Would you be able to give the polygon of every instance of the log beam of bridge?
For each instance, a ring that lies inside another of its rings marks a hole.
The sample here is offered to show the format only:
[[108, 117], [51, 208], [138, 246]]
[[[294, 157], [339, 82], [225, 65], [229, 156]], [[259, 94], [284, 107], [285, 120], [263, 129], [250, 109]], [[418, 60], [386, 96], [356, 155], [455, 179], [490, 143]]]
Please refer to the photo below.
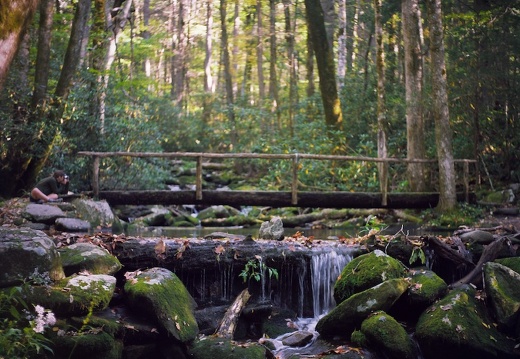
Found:
[[[203, 190], [201, 199], [197, 198], [197, 191], [99, 191], [99, 198], [105, 200], [111, 205], [148, 205], [153, 204], [172, 205], [191, 204], [245, 206], [294, 207], [292, 192], [252, 191], [225, 191]], [[433, 208], [437, 205], [439, 198], [439, 193], [388, 193], [387, 198], [387, 206], [382, 206], [382, 193], [322, 192], [298, 192], [296, 206], [301, 207], [328, 208], [362, 208], [417, 209]], [[457, 193], [457, 201], [466, 201], [466, 193]], [[470, 193], [470, 203], [476, 203], [476, 197], [474, 193]]]

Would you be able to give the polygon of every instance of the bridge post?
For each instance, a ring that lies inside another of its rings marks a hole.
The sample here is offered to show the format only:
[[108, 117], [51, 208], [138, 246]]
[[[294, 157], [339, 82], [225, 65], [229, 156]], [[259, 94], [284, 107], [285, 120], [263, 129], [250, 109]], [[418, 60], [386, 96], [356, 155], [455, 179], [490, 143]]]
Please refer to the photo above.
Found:
[[291, 201], [292, 205], [297, 205], [298, 201], [297, 191], [298, 179], [298, 171], [299, 155], [300, 154], [296, 153], [293, 158], [292, 169], [292, 174], [291, 195]]
[[198, 156], [197, 158], [196, 173], [196, 200], [200, 201], [201, 199], [202, 201], [202, 166], [203, 160], [202, 156]]
[[99, 198], [99, 175], [100, 157], [94, 155], [93, 158], [93, 168], [92, 179], [93, 195], [95, 199]]

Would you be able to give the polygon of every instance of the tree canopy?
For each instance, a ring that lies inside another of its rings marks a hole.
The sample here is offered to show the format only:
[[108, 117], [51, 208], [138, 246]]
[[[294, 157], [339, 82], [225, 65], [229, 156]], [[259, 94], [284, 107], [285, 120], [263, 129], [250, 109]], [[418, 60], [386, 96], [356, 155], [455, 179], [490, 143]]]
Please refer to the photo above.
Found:
[[[384, 154], [389, 157], [424, 156], [430, 160], [439, 157], [440, 143], [435, 141], [436, 114], [439, 109], [435, 78], [435, 26], [425, 4], [442, 6], [443, 50], [445, 84], [448, 127], [438, 129], [442, 138], [452, 137], [452, 157], [478, 159], [474, 184], [496, 185], [503, 181], [520, 181], [520, 127], [518, 106], [520, 94], [520, 1], [490, 2], [481, 0], [439, 1], [370, 2], [355, 0], [257, 1], [115, 0], [39, 1], [17, 0], [0, 0], [0, 57], [2, 65], [11, 65], [0, 78], [0, 193], [4, 197], [20, 195], [54, 168], [65, 168], [73, 176], [76, 190], [89, 189], [90, 165], [86, 158], [75, 156], [76, 151], [168, 151], [346, 154], [378, 157], [378, 138], [385, 138]], [[302, 187], [368, 191], [379, 191], [378, 167], [360, 163], [321, 163], [310, 161], [300, 164]], [[102, 165], [105, 186], [112, 188], [152, 188], [162, 185], [170, 172], [163, 160], [105, 160]], [[284, 164], [253, 161], [234, 167], [242, 173], [254, 174], [262, 189], [288, 186], [290, 169]], [[410, 190], [418, 180], [406, 175], [404, 164], [389, 167], [388, 182], [393, 190]], [[419, 176], [427, 190], [440, 190], [440, 181], [435, 167]], [[408, 134], [410, 118], [420, 121], [418, 141]], [[17, 52], [5, 52], [12, 38], [18, 39]], [[11, 6], [25, 9], [15, 22]], [[421, 141], [417, 151], [408, 142]], [[384, 104], [378, 96], [384, 90]], [[412, 46], [416, 57], [410, 57]]]

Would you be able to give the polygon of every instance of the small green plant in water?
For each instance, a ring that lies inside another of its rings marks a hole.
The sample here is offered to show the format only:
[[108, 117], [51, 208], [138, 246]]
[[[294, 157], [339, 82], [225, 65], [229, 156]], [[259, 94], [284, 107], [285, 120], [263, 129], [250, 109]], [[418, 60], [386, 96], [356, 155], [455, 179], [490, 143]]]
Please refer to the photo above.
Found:
[[409, 262], [410, 266], [412, 264], [419, 259], [420, 260], [422, 265], [425, 265], [426, 263], [426, 257], [422, 247], [414, 247], [412, 253], [410, 257]]
[[254, 259], [250, 259], [246, 264], [244, 268], [239, 275], [243, 279], [244, 283], [253, 278], [258, 282], [261, 280], [263, 272], [267, 271], [270, 279], [274, 276], [278, 280], [278, 273], [277, 269], [267, 266], [262, 260], [261, 256], [256, 255]]

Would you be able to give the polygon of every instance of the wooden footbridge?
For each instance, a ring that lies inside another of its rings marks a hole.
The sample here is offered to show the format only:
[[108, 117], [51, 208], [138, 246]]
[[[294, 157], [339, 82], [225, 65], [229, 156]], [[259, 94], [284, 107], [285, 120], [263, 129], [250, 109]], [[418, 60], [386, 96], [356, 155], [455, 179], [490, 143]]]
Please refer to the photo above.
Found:
[[[171, 152], [163, 153], [137, 152], [91, 152], [83, 151], [76, 154], [80, 156], [87, 156], [93, 158], [92, 179], [93, 197], [105, 200], [111, 205], [128, 204], [193, 204], [216, 205], [289, 207], [293, 206], [304, 207], [331, 208], [431, 208], [437, 205], [439, 198], [439, 193], [433, 192], [408, 193], [398, 192], [389, 192], [387, 187], [382, 185], [381, 192], [311, 192], [298, 190], [298, 174], [300, 161], [304, 160], [335, 161], [350, 161], [373, 162], [386, 165], [394, 163], [436, 163], [436, 160], [392, 158], [378, 158], [358, 156], [321, 155], [296, 153], [290, 154], [224, 153]], [[109, 157], [142, 158], [167, 158], [172, 159], [187, 158], [196, 159], [196, 177], [195, 190], [167, 191], [124, 191], [100, 190], [100, 159]], [[231, 191], [207, 190], [203, 189], [203, 174], [204, 160], [213, 159], [231, 159], [250, 159], [283, 160], [292, 162], [292, 178], [290, 191]], [[476, 202], [476, 195], [469, 190], [470, 164], [476, 164], [476, 160], [466, 159], [456, 159], [454, 164], [462, 164], [462, 174], [463, 192], [457, 193], [457, 200], [472, 203]], [[381, 183], [389, 183], [385, 178]]]

